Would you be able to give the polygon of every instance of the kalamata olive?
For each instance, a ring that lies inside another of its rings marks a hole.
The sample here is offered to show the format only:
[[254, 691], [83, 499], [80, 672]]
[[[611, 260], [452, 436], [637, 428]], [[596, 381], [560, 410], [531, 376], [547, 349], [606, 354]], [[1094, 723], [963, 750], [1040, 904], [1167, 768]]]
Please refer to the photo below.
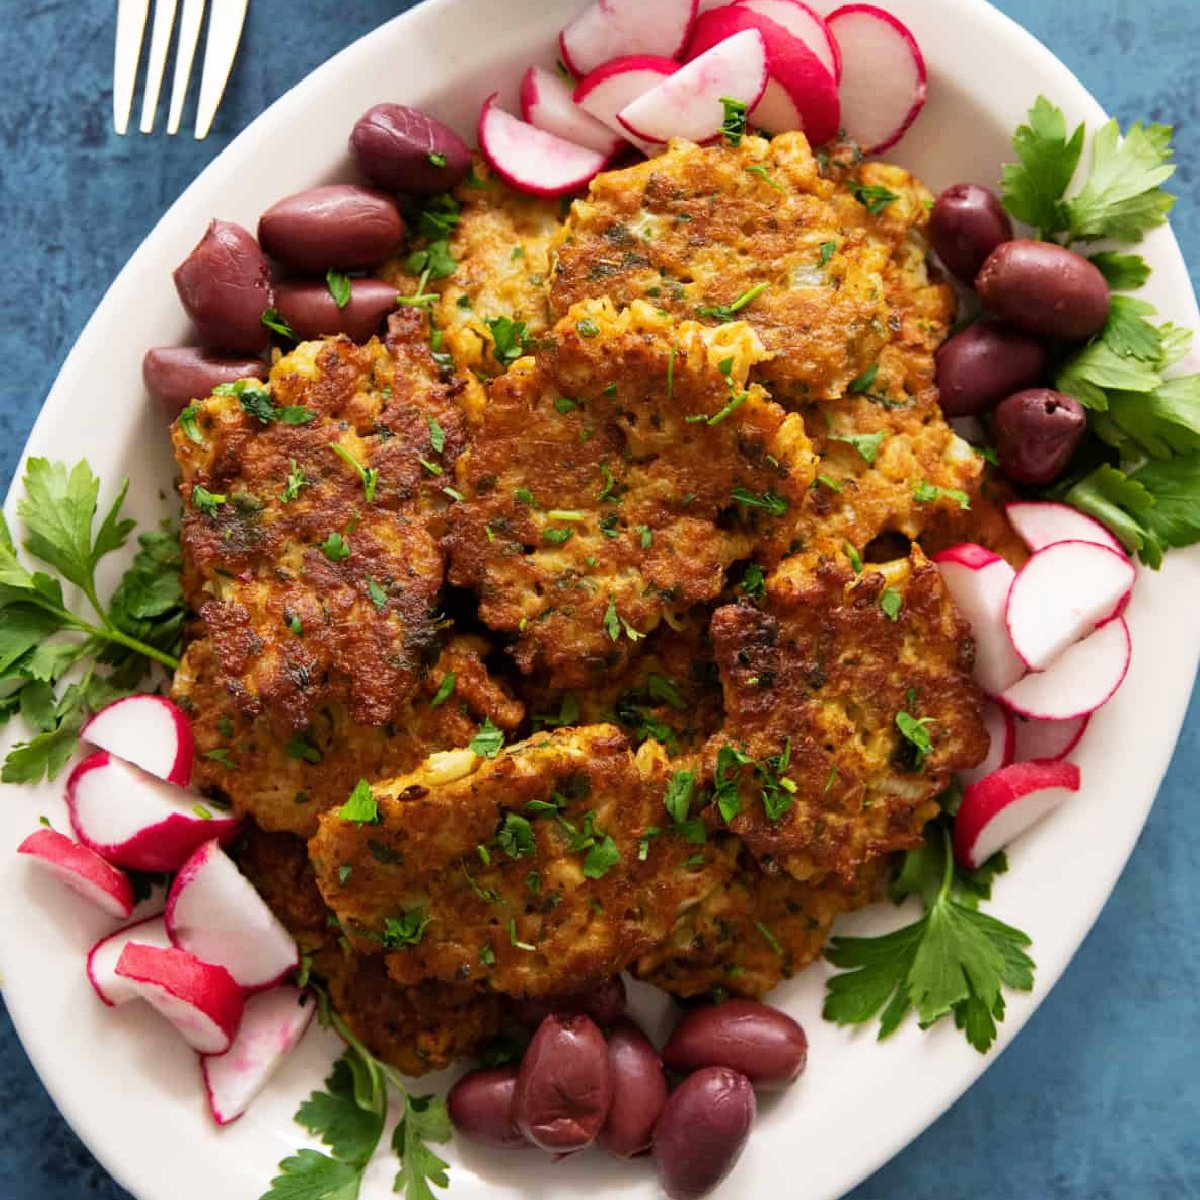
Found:
[[624, 1013], [626, 1004], [626, 990], [621, 976], [614, 976], [596, 987], [586, 991], [541, 997], [517, 999], [513, 1004], [513, 1015], [518, 1022], [528, 1027], [537, 1027], [550, 1012], [564, 1015], [583, 1013], [590, 1017], [600, 1026], [608, 1027]]
[[581, 1149], [594, 1141], [606, 1118], [612, 1100], [613, 1082], [607, 1046], [599, 1028], [591, 1018], [581, 1014], [562, 1016], [552, 1014], [543, 1020], [527, 1049], [517, 1076], [513, 1110], [516, 1125], [528, 1140], [548, 1152], [563, 1153]]
[[246, 229], [232, 222], [213, 220], [199, 243], [175, 271], [173, 276], [179, 298], [207, 347], [236, 354], [255, 354], [267, 348], [270, 334], [261, 321], [262, 315], [273, 304], [271, 271], [258, 243]]
[[1076, 398], [1048, 389], [1038, 388], [1019, 392], [1006, 398], [995, 409], [992, 418], [992, 436], [1000, 469], [1011, 479], [1028, 485], [1043, 486], [1052, 482], [1063, 472], [1084, 434], [1086, 427], [1086, 414]]
[[513, 1100], [518, 1070], [516, 1063], [499, 1067], [476, 1070], [465, 1075], [450, 1089], [446, 1100], [449, 1117], [457, 1132], [468, 1139], [493, 1147], [520, 1147], [528, 1144], [513, 1120]]
[[1002, 399], [1016, 391], [1039, 384], [1046, 373], [1047, 355], [1044, 345], [1033, 336], [994, 322], [981, 320], [945, 342], [936, 355], [936, 378], [942, 410], [949, 417], [977, 415], [990, 410]]
[[760, 1089], [777, 1089], [789, 1085], [803, 1070], [807, 1055], [807, 1038], [801, 1026], [783, 1011], [752, 1000], [732, 999], [718, 1005], [707, 1005], [690, 1010], [681, 1019], [663, 1048], [663, 1061], [671, 1070], [690, 1071], [707, 1066], [726, 1066], [745, 1075]]
[[396, 307], [398, 294], [395, 287], [377, 279], [360, 278], [350, 281], [350, 298], [344, 307], [339, 308], [329, 287], [324, 281], [284, 282], [276, 286], [276, 309], [300, 339], [309, 339], [343, 333], [358, 343], [364, 342], [377, 333], [384, 317]]
[[629, 1018], [621, 1018], [609, 1034], [608, 1050], [613, 1079], [613, 1100], [599, 1140], [609, 1152], [619, 1157], [628, 1158], [649, 1151], [653, 1133], [667, 1100], [667, 1087], [661, 1059], [641, 1029]]
[[987, 259], [976, 278], [975, 287], [985, 307], [1002, 320], [1032, 334], [1069, 341], [1082, 341], [1101, 331], [1107, 319], [1111, 300], [1109, 285], [1097, 267], [1082, 256], [1055, 244], [1032, 240], [1014, 240], [1000, 245]]
[[321, 275], [331, 269], [345, 271], [374, 268], [394, 254], [404, 234], [404, 224], [395, 202], [384, 193], [357, 185], [337, 184], [309, 189], [278, 201], [261, 215], [257, 233], [265, 251], [288, 267], [302, 274]]
[[998, 245], [1013, 238], [1013, 226], [998, 197], [988, 189], [974, 184], [960, 183], [947, 188], [937, 199], [930, 216], [930, 234], [933, 247], [946, 268], [966, 284], [972, 284], [985, 261]]
[[350, 148], [359, 169], [376, 186], [392, 191], [417, 195], [431, 195], [451, 190], [468, 174], [472, 157], [467, 145], [453, 130], [422, 111], [394, 103], [380, 103], [367, 110], [356, 122], [350, 137]]
[[711, 1191], [729, 1174], [744, 1149], [757, 1110], [753, 1086], [746, 1076], [724, 1067], [706, 1067], [688, 1076], [668, 1100], [654, 1134], [653, 1149], [661, 1187], [671, 1200], [695, 1200]]
[[143, 359], [143, 379], [147, 390], [172, 420], [194, 400], [208, 397], [217, 385], [245, 378], [266, 379], [268, 367], [263, 360], [255, 358], [223, 358], [198, 347], [162, 347], [148, 350]]

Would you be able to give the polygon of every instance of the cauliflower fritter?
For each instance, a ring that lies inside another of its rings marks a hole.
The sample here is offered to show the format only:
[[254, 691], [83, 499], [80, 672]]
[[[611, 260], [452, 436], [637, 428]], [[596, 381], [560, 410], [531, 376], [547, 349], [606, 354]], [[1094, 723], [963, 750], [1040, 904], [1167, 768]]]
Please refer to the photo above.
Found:
[[909, 559], [853, 572], [842, 558], [821, 555], [793, 557], [768, 580], [762, 608], [747, 601], [716, 611], [711, 631], [725, 693], [726, 723], [705, 750], [705, 769], [717, 792], [705, 815], [711, 827], [733, 831], [762, 864], [817, 883], [830, 877], [850, 887], [864, 862], [916, 845], [954, 771], [976, 765], [987, 751], [980, 695], [970, 677], [973, 649], [965, 623], [959, 618], [935, 568], [915, 546]]
[[632, 647], [669, 615], [717, 598], [730, 563], [754, 553], [766, 562], [777, 561], [787, 549], [783, 515], [801, 504], [812, 477], [811, 454], [800, 420], [788, 416], [745, 376], [762, 352], [756, 335], [743, 323], [708, 330], [692, 321], [678, 325], [641, 301], [618, 314], [606, 300], [580, 305], [558, 324], [536, 356], [522, 359], [493, 384], [479, 435], [459, 461], [457, 483], [464, 495], [446, 540], [452, 583], [478, 590], [480, 617], [489, 627], [515, 637], [512, 653], [523, 672], [549, 671], [561, 687], [585, 687], [624, 664]]
[[468, 752], [436, 757], [410, 776], [374, 785], [378, 820], [357, 825], [329, 812], [309, 846], [320, 889], [356, 949], [385, 951], [392, 978], [405, 983], [426, 980], [480, 984], [514, 996], [532, 996], [579, 989], [609, 977], [662, 941], [684, 907], [697, 901], [730, 876], [737, 847], [723, 841], [698, 844], [688, 838], [704, 837], [699, 821], [681, 833], [663, 804], [672, 770], [660, 748], [647, 743], [635, 757], [617, 728], [601, 725], [539, 734], [485, 761]]

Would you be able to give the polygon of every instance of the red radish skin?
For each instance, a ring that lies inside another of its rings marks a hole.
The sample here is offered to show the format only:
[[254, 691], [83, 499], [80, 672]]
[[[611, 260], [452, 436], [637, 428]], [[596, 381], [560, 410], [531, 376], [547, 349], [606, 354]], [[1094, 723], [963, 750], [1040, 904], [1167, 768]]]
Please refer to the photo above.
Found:
[[1080, 769], [1072, 763], [1036, 761], [1012, 764], [967, 787], [955, 819], [954, 834], [954, 851], [957, 861], [968, 870], [975, 870], [1024, 831], [1060, 804], [1080, 787]]
[[517, 190], [533, 195], [556, 196], [580, 190], [606, 166], [607, 158], [603, 155], [536, 128], [499, 108], [496, 103], [497, 92], [485, 101], [480, 114], [478, 130], [480, 148], [485, 158], [498, 175]]
[[198, 792], [189, 792], [154, 777], [104, 751], [98, 751], [78, 764], [67, 781], [66, 796], [71, 823], [78, 839], [112, 864], [129, 869], [155, 872], [176, 871], [199, 845], [215, 837], [225, 843], [235, 837], [239, 824], [233, 817], [213, 815]]
[[678, 71], [632, 102], [618, 113], [618, 120], [634, 136], [648, 141], [665, 143], [674, 137], [683, 137], [699, 143], [712, 142], [719, 138], [725, 118], [724, 98], [740, 101], [753, 111], [765, 91], [768, 81], [766, 43], [758, 29], [748, 28], [725, 39], [691, 60]]
[[562, 30], [559, 40], [560, 52], [563, 62], [575, 77], [582, 77], [603, 64], [617, 58], [640, 54], [674, 58], [682, 52], [689, 39], [697, 15], [697, 0], [654, 0], [650, 5], [643, 0], [597, 0]]
[[641, 55], [617, 59], [603, 65], [587, 75], [576, 87], [573, 98], [576, 104], [650, 157], [659, 152], [661, 147], [634, 137], [619, 121], [617, 114], [634, 100], [680, 69], [680, 64], [670, 59]]
[[116, 967], [116, 976], [129, 980], [138, 996], [149, 1003], [172, 1023], [192, 1048], [202, 1054], [223, 1054], [230, 1048], [242, 1017], [244, 1002], [242, 991], [225, 968], [205, 962], [179, 948], [160, 948], [130, 943], [123, 949]]
[[1006, 606], [1005, 619], [1012, 645], [1024, 663], [1033, 670], [1043, 670], [1068, 648], [1113, 615], [1135, 582], [1136, 571], [1126, 556], [1091, 542], [1057, 542], [1033, 554], [1013, 580]]
[[49, 828], [42, 828], [31, 834], [19, 845], [18, 851], [58, 878], [73, 890], [110, 915], [123, 920], [130, 915], [134, 906], [133, 888], [129, 879], [92, 850]]
[[246, 1000], [239, 1029], [227, 1053], [216, 1056], [201, 1056], [200, 1063], [211, 1114], [218, 1125], [227, 1125], [239, 1118], [263, 1089], [281, 1063], [301, 1041], [316, 1011], [316, 1003], [311, 993], [292, 987], [281, 987], [252, 996]]
[[165, 924], [172, 943], [206, 961], [224, 967], [245, 991], [260, 991], [275, 986], [299, 965], [299, 951], [294, 939], [215, 840], [200, 846], [177, 874], [166, 900]]
[[1106, 622], [1086, 639], [1071, 646], [1044, 671], [1030, 673], [1007, 690], [999, 699], [1017, 714], [1036, 719], [1060, 721], [1087, 716], [1107, 703], [1123, 683], [1131, 662], [1132, 650], [1128, 627], [1123, 618], [1116, 618]]
[[1036, 552], [1050, 545], [1066, 541], [1082, 541], [1097, 544], [1127, 556], [1124, 547], [1102, 524], [1079, 510], [1065, 504], [1042, 501], [1018, 501], [1007, 504], [1004, 510], [1013, 529], [1032, 552]]
[[1021, 717], [1013, 717], [1014, 733], [1014, 745], [1012, 761], [1020, 762], [1037, 760], [1058, 761], [1070, 754], [1079, 743], [1090, 721], [1090, 715], [1062, 720], [1037, 720]]
[[116, 974], [116, 966], [126, 945], [132, 942], [159, 948], [169, 948], [171, 944], [161, 914], [136, 923], [119, 930], [96, 943], [88, 954], [86, 969], [89, 980], [98, 997], [106, 1006], [114, 1007], [136, 998], [137, 994], [129, 980]]
[[868, 154], [879, 154], [897, 144], [918, 117], [926, 101], [928, 72], [920, 47], [909, 29], [894, 16], [871, 4], [849, 4], [827, 15], [826, 22], [841, 51], [842, 73], [840, 81], [843, 126]]
[[522, 81], [520, 96], [522, 115], [526, 122], [542, 130], [611, 158], [619, 151], [624, 142], [624, 138], [575, 104], [572, 88], [554, 72], [543, 67], [533, 66], [528, 69]]
[[194, 756], [194, 744], [191, 722], [179, 706], [165, 697], [151, 694], [138, 694], [114, 701], [92, 716], [79, 732], [81, 739], [140, 768], [159, 779], [186, 787], [191, 781]]
[[989, 750], [983, 761], [973, 768], [959, 772], [959, 779], [965, 785], [970, 785], [1014, 761], [1015, 756], [1016, 720], [1008, 710], [991, 701], [984, 701], [983, 722], [989, 736]]
[[747, 8], [777, 23], [806, 45], [830, 73], [836, 83], [840, 81], [842, 70], [840, 50], [824, 18], [801, 0], [735, 0], [736, 6]]

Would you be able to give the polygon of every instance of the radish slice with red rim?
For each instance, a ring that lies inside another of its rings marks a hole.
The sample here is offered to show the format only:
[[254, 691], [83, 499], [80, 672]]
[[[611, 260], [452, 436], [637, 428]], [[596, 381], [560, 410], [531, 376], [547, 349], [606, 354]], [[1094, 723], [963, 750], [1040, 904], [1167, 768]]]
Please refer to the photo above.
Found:
[[49, 828], [42, 828], [31, 834], [19, 844], [18, 851], [58, 878], [74, 891], [108, 914], [118, 918], [128, 918], [134, 907], [133, 889], [129, 878], [92, 850]]
[[635, 137], [619, 122], [617, 114], [635, 99], [649, 91], [664, 79], [678, 71], [680, 65], [674, 60], [642, 55], [624, 57], [602, 65], [579, 82], [573, 95], [575, 103], [650, 157], [660, 152], [662, 147]]
[[624, 138], [582, 109], [573, 99], [573, 88], [554, 72], [539, 66], [529, 67], [523, 79], [520, 96], [523, 120], [537, 128], [611, 158], [624, 144]]
[[1036, 552], [1048, 546], [1066, 541], [1092, 542], [1127, 556], [1127, 552], [1115, 536], [1102, 524], [1079, 510], [1062, 503], [1045, 501], [1016, 501], [1005, 506], [1005, 513], [1013, 529], [1032, 552]]
[[817, 58], [831, 75], [835, 83], [840, 81], [842, 70], [840, 51], [836, 41], [824, 19], [816, 12], [801, 0], [735, 0], [735, 5], [755, 12], [775, 22], [801, 41]]
[[1022, 717], [1014, 717], [1014, 761], [1048, 760], [1055, 761], [1063, 759], [1075, 749], [1083, 735], [1090, 720], [1090, 714], [1064, 720], [1039, 720]]
[[564, 63], [575, 76], [582, 77], [602, 64], [619, 57], [642, 54], [673, 58], [682, 52], [689, 39], [696, 16], [697, 0], [611, 0], [596, 0], [561, 31], [559, 40], [560, 50]]
[[138, 694], [116, 700], [95, 713], [80, 730], [80, 739], [138, 767], [159, 779], [183, 786], [190, 782], [193, 768], [194, 744], [190, 720], [178, 705], [164, 697], [152, 694]]
[[1014, 761], [1015, 719], [1011, 713], [992, 701], [984, 701], [983, 723], [989, 737], [989, 749], [984, 759], [975, 767], [959, 772], [959, 779], [965, 785], [969, 785]]
[[116, 967], [124, 947], [132, 942], [159, 948], [167, 948], [172, 945], [160, 914], [119, 930], [96, 943], [89, 952], [86, 969], [90, 983], [101, 1001], [109, 1007], [117, 1006], [137, 997], [137, 993], [129, 980], [116, 974]]

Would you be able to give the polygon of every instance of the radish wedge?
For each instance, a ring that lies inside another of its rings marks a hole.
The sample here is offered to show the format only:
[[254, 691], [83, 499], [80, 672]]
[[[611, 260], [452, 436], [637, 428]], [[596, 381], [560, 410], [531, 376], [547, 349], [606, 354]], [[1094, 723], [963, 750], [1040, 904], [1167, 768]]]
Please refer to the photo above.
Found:
[[513, 116], [496, 106], [497, 92], [485, 101], [480, 114], [478, 133], [481, 151], [491, 167], [514, 188], [532, 195], [555, 196], [580, 190], [606, 166], [607, 156], [539, 129]]
[[559, 41], [563, 61], [574, 75], [581, 77], [614, 58], [643, 54], [673, 58], [681, 53], [689, 38], [696, 18], [697, 0], [606, 0], [597, 0], [561, 31]]
[[96, 747], [137, 766], [159, 779], [184, 786], [191, 782], [194, 754], [194, 745], [191, 724], [186, 714], [172, 700], [153, 694], [138, 694], [116, 700], [93, 715], [81, 729], [80, 738]]
[[824, 19], [801, 0], [735, 0], [736, 6], [753, 11], [777, 23], [806, 46], [829, 72], [836, 83], [841, 79], [842, 68], [840, 52], [837, 43]]
[[73, 890], [110, 915], [119, 918], [128, 918], [134, 907], [133, 889], [129, 878], [92, 850], [49, 828], [42, 828], [31, 834], [19, 845], [17, 853], [27, 856], [60, 879]]
[[1044, 671], [1029, 674], [1005, 691], [1000, 700], [1016, 713], [1039, 720], [1062, 721], [1087, 715], [1104, 705], [1118, 689], [1128, 672], [1132, 651], [1128, 628], [1122, 617], [1107, 622], [1084, 640], [1070, 647]]
[[1057, 542], [1033, 554], [1015, 577], [1008, 598], [1005, 617], [1013, 648], [1032, 670], [1042, 670], [1051, 664], [1060, 654], [1111, 615], [1132, 587], [1137, 573], [1126, 556], [1091, 542]]
[[766, 44], [757, 29], [746, 29], [716, 44], [627, 106], [618, 115], [619, 122], [637, 137], [654, 142], [666, 142], [677, 136], [697, 142], [708, 142], [720, 137], [725, 117], [724, 99], [739, 101], [752, 110], [761, 98], [768, 82]]
[[1040, 501], [1020, 501], [1007, 504], [1004, 512], [1014, 530], [1032, 552], [1036, 552], [1050, 545], [1066, 541], [1089, 542], [1106, 547], [1120, 554], [1126, 554], [1124, 547], [1101, 523], [1077, 509], [1061, 503]]
[[920, 114], [927, 98], [927, 68], [918, 45], [910, 30], [894, 16], [870, 4], [848, 4], [825, 18], [840, 50], [842, 66], [840, 82], [843, 126], [867, 154], [879, 154], [896, 144]]
[[137, 993], [129, 980], [116, 974], [116, 966], [126, 945], [132, 942], [164, 949], [170, 947], [171, 943], [161, 916], [155, 916], [123, 928], [96, 943], [89, 952], [86, 969], [90, 983], [101, 1001], [109, 1007], [117, 1006], [137, 997]]
[[963, 543], [938, 553], [933, 558], [960, 615], [970, 624], [976, 650], [974, 678], [979, 685], [990, 696], [997, 696], [1021, 678], [1026, 668], [1012, 646], [1005, 623], [1006, 604], [1015, 575], [1013, 568], [1001, 557], [975, 544]]
[[1080, 769], [1073, 764], [1060, 762], [1013, 763], [967, 787], [955, 819], [954, 834], [954, 851], [957, 861], [968, 870], [976, 870], [1019, 835], [1078, 790], [1080, 785]]
[[520, 96], [523, 119], [528, 123], [542, 130], [611, 158], [623, 146], [623, 137], [582, 109], [573, 99], [573, 89], [554, 72], [542, 67], [534, 66], [529, 68], [523, 79]]
[[989, 749], [984, 759], [975, 767], [959, 772], [959, 779], [965, 785], [970, 785], [1014, 761], [1015, 735], [1016, 721], [1009, 711], [990, 701], [984, 703], [983, 723], [989, 736]]
[[1056, 761], [1063, 759], [1077, 746], [1090, 720], [1090, 715], [1063, 720], [1033, 720], [1019, 717], [1014, 719], [1014, 744], [1013, 761], [1049, 760]]
[[244, 1003], [242, 991], [229, 973], [222, 967], [205, 962], [181, 949], [153, 947], [132, 942], [124, 946], [115, 968], [116, 975], [129, 981], [137, 995], [147, 1001], [173, 1024], [192, 1048], [203, 1054], [222, 1054], [231, 1046], [242, 1016]]
[[669, 59], [640, 55], [617, 59], [603, 65], [587, 75], [577, 86], [574, 93], [574, 102], [598, 120], [632, 143], [650, 158], [662, 148], [634, 137], [619, 121], [617, 114], [633, 101], [679, 70], [679, 64]]
[[246, 1000], [239, 1029], [231, 1047], [222, 1056], [201, 1056], [201, 1067], [211, 1112], [218, 1125], [226, 1125], [240, 1117], [263, 1089], [278, 1066], [300, 1041], [312, 1020], [317, 1007], [312, 994], [293, 987], [282, 987], [253, 996]]
[[66, 794], [71, 824], [80, 841], [113, 864], [130, 869], [158, 872], [178, 870], [198, 845], [215, 837], [228, 842], [237, 832], [238, 822], [230, 816], [214, 816], [200, 795], [161, 781], [104, 751], [98, 751], [77, 765], [68, 780]]
[[215, 840], [200, 846], [179, 872], [168, 895], [165, 916], [166, 927], [172, 943], [204, 960], [224, 967], [242, 988], [252, 992], [275, 986], [299, 965], [299, 952], [294, 939]]

